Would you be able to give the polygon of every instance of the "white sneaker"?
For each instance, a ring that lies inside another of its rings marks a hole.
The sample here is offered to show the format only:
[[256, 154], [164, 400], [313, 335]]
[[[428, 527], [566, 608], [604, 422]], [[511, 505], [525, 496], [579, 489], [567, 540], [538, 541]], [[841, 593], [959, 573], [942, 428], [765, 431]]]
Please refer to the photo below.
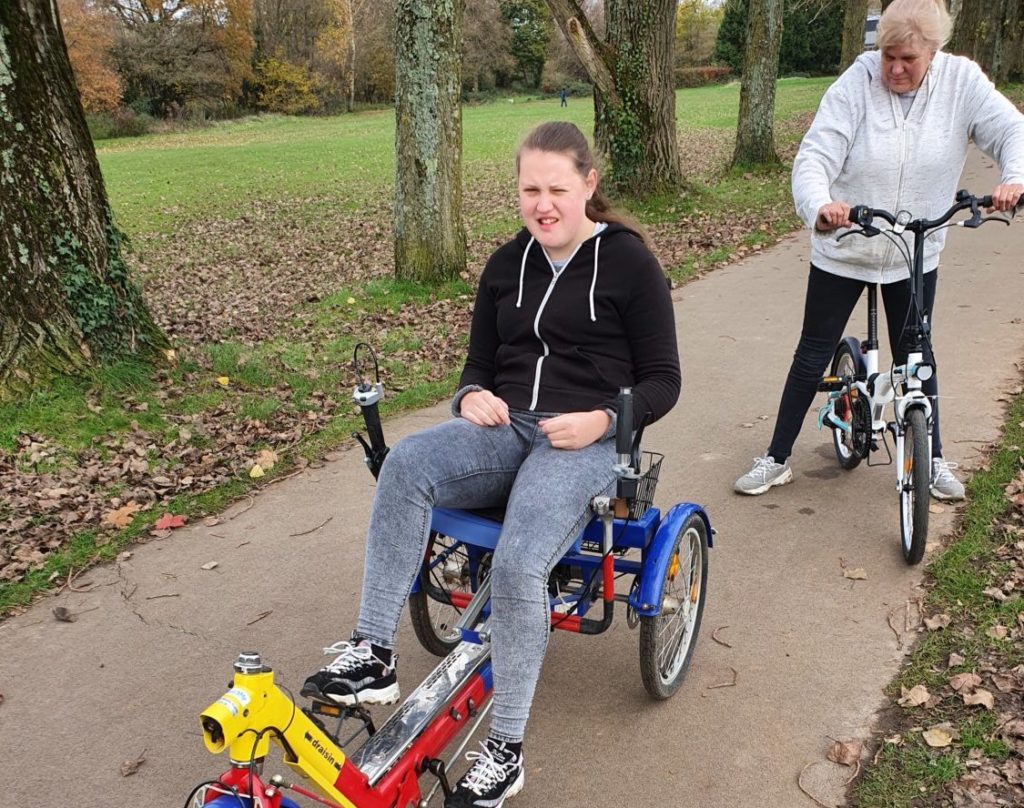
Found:
[[957, 468], [957, 463], [947, 461], [940, 457], [932, 459], [932, 474], [930, 488], [931, 495], [938, 500], [951, 501], [960, 501], [965, 499], [965, 490], [963, 485], [953, 473], [953, 469]]
[[793, 474], [788, 459], [783, 463], [777, 463], [770, 454], [763, 457], [755, 458], [754, 465], [751, 470], [736, 480], [734, 490], [738, 493], [749, 495], [760, 495], [773, 486], [786, 484], [793, 480]]

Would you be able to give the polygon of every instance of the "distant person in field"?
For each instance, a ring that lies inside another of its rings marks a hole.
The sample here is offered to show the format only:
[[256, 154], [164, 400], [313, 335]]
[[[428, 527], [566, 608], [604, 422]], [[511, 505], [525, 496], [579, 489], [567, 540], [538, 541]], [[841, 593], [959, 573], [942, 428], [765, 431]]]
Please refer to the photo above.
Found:
[[[801, 335], [783, 391], [773, 437], [764, 455], [734, 484], [737, 493], [757, 495], [794, 480], [789, 460], [794, 442], [855, 305], [867, 284], [880, 284], [894, 363], [905, 363], [907, 353], [902, 327], [910, 302], [909, 267], [892, 244], [883, 238], [836, 240], [836, 229], [849, 227], [851, 205], [907, 210], [914, 216], [934, 217], [952, 205], [971, 140], [1000, 166], [1001, 179], [992, 192], [994, 210], [1011, 211], [1024, 191], [1024, 116], [993, 85], [974, 61], [940, 51], [951, 36], [952, 22], [943, 0], [895, 0], [882, 15], [877, 30], [877, 51], [863, 53], [826, 92], [792, 167], [792, 189], [797, 212], [811, 230], [811, 262]], [[933, 405], [931, 496], [943, 500], [963, 500], [965, 489], [944, 457], [939, 427], [937, 373], [922, 384]], [[922, 311], [932, 322], [940, 256], [946, 233], [940, 229], [924, 242], [924, 298]]]
[[567, 107], [567, 90], [563, 87], [560, 91], [560, 107]]

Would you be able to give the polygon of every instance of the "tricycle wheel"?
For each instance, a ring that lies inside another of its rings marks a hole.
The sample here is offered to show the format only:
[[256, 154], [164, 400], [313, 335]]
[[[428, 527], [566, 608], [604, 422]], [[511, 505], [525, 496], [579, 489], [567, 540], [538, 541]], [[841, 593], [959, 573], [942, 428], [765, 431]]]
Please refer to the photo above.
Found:
[[708, 561], [708, 544], [707, 527], [702, 517], [695, 512], [683, 523], [673, 545], [661, 596], [660, 610], [656, 616], [640, 616], [640, 662], [643, 684], [648, 693], [655, 699], [666, 699], [673, 695], [682, 683], [690, 663], [703, 612], [706, 592]]
[[420, 589], [409, 596], [409, 607], [414, 631], [422, 646], [431, 653], [443, 657], [452, 651], [462, 639], [455, 627], [465, 606], [489, 571], [489, 555], [470, 555], [468, 545], [437, 532], [431, 534], [430, 541], [420, 573]]

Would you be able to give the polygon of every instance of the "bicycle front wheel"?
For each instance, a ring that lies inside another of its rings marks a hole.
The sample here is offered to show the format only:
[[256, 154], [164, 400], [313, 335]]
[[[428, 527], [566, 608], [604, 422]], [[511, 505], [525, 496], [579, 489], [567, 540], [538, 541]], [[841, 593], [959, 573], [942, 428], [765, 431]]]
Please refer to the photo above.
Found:
[[927, 418], [923, 409], [913, 408], [906, 413], [904, 425], [902, 468], [903, 479], [900, 491], [900, 517], [901, 543], [905, 561], [912, 565], [920, 562], [924, 554], [928, 530], [929, 512], [930, 458]]

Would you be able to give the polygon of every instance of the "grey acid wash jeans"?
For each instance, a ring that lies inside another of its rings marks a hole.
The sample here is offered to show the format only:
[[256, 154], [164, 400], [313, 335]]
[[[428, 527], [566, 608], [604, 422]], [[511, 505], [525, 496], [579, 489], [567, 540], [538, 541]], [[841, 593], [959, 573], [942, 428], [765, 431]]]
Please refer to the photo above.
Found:
[[499, 740], [521, 742], [546, 648], [550, 624], [547, 589], [549, 573], [571, 545], [589, 518], [588, 503], [592, 497], [610, 492], [614, 483], [615, 439], [607, 437], [580, 450], [553, 449], [537, 422], [550, 414], [511, 411], [509, 426], [481, 427], [459, 417], [402, 439], [389, 454], [379, 475], [369, 528], [360, 613], [356, 633], [382, 646], [393, 648], [399, 618], [427, 548], [432, 507], [483, 508], [507, 504], [506, 517], [491, 567], [492, 595], [491, 623], [494, 700], [491, 735]]

